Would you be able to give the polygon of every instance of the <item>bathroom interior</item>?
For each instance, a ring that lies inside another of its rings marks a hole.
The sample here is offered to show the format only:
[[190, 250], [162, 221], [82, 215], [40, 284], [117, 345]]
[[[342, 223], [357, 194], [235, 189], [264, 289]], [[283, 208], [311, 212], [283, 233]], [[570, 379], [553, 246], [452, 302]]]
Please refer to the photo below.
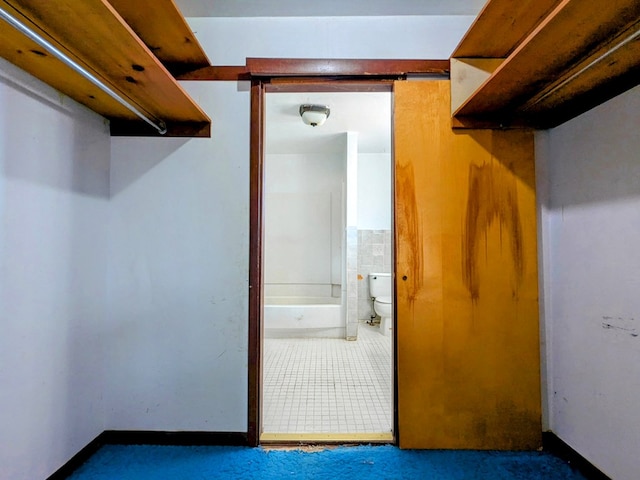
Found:
[[[347, 92], [279, 93], [266, 95], [266, 140], [264, 173], [263, 390], [262, 441], [311, 438], [387, 441], [393, 437], [393, 418], [392, 219], [391, 92]], [[302, 112], [309, 105], [329, 108], [320, 115], [320, 121], [303, 119]]]

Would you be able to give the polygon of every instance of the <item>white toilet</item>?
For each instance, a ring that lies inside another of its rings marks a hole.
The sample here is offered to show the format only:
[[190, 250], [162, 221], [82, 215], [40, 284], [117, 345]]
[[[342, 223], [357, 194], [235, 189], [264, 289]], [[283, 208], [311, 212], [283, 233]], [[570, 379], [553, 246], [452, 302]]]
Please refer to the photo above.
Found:
[[392, 286], [390, 273], [369, 273], [369, 288], [371, 297], [374, 299], [374, 311], [381, 317], [380, 328], [380, 332], [384, 335], [389, 335], [392, 327], [393, 310], [392, 305]]

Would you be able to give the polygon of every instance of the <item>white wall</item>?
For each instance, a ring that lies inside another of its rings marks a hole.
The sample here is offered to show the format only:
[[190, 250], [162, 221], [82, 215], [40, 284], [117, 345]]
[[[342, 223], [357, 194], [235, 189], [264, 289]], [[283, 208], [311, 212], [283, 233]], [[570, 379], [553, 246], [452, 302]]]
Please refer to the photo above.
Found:
[[265, 157], [265, 239], [264, 278], [266, 295], [331, 296], [331, 284], [341, 284], [341, 259], [343, 223], [342, 188], [345, 166], [344, 154], [318, 153], [314, 154], [272, 154]]
[[103, 119], [0, 59], [0, 456], [0, 479], [46, 478], [104, 430], [102, 387], [104, 357], [102, 333], [106, 314], [106, 279], [110, 141], [108, 127]]
[[[246, 84], [227, 82], [186, 82], [182, 83], [212, 118], [212, 139], [146, 139], [114, 138], [112, 144], [109, 303], [110, 366], [106, 380], [107, 429], [246, 431], [247, 411], [247, 367], [250, 102]], [[470, 23], [473, 17], [332, 18], [257, 18], [189, 19], [193, 28], [214, 65], [245, 64], [245, 57], [447, 58]], [[326, 36], [310, 38], [306, 32], [326, 31]]]
[[541, 195], [543, 248], [545, 333], [546, 338], [550, 427], [556, 434], [612, 478], [619, 480], [636, 480], [638, 473], [637, 457], [640, 446], [640, 361], [640, 247], [640, 134], [640, 86], [569, 122], [539, 136], [538, 167], [545, 172], [539, 178], [547, 183], [548, 196]]
[[109, 368], [105, 381], [108, 429], [212, 431], [247, 431], [247, 362], [249, 187], [249, 94], [244, 85], [231, 82], [187, 84], [190, 93], [213, 120], [212, 139], [178, 139], [112, 138], [110, 247], [109, 256]]
[[448, 59], [476, 16], [413, 16], [371, 17], [317, 17], [313, 18], [297, 17], [272, 18], [266, 17], [244, 18], [189, 18], [188, 22], [214, 65], [244, 65], [247, 57], [319, 58]]
[[392, 207], [393, 203], [391, 177], [391, 154], [361, 154], [359, 155], [358, 170], [358, 230], [390, 230], [392, 225]]

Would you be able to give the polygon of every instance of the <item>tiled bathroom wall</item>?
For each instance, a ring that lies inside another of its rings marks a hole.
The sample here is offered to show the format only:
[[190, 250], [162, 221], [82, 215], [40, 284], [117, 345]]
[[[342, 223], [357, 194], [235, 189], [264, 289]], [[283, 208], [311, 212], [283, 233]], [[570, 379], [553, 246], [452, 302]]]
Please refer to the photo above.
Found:
[[392, 241], [391, 230], [358, 230], [358, 320], [369, 320], [373, 312], [371, 298], [369, 291], [368, 278], [368, 273], [390, 273], [392, 270]]

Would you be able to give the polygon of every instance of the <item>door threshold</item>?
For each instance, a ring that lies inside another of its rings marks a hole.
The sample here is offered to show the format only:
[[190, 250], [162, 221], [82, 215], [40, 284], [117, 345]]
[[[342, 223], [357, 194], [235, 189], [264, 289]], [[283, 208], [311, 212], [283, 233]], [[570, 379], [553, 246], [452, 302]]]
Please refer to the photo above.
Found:
[[389, 432], [387, 433], [261, 433], [260, 438], [260, 444], [269, 444], [314, 443], [326, 444], [339, 443], [394, 443], [395, 439], [393, 433]]

